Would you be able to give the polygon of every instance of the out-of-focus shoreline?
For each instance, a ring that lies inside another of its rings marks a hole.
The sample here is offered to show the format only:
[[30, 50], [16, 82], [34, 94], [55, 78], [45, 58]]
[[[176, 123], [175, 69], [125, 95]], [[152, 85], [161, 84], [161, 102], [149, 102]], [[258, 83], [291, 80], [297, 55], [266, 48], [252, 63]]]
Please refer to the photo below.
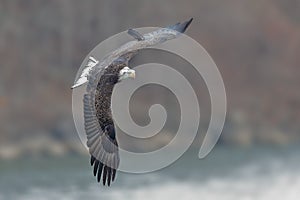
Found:
[[[18, 159], [24, 157], [61, 157], [71, 155], [81, 155], [88, 156], [88, 151], [79, 140], [74, 140], [70, 142], [66, 141], [59, 141], [43, 137], [45, 138], [34, 139], [21, 142], [17, 143], [11, 142], [13, 143], [0, 144], [0, 160], [9, 160]], [[255, 143], [248, 137], [243, 138], [244, 135], [240, 135], [235, 138], [227, 139], [222, 138], [218, 143], [217, 146], [240, 148], [253, 148], [259, 146], [270, 146], [276, 148], [283, 148], [293, 146], [298, 143], [296, 143], [288, 138], [282, 139], [282, 136], [278, 136], [278, 139], [275, 134], [272, 139], [268, 138], [264, 141], [256, 142]], [[155, 149], [157, 146], [154, 144], [148, 144], [148, 147]], [[192, 147], [197, 148], [201, 145], [196, 143]]]

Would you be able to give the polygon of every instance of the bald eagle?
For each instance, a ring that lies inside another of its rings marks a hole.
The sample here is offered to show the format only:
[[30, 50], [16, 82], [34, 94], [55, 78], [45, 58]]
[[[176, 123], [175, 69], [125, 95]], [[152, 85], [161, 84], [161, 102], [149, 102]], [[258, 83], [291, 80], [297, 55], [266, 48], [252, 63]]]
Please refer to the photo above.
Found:
[[172, 26], [165, 27], [143, 35], [137, 31], [132, 29], [128, 29], [128, 34], [132, 36], [134, 40], [129, 42], [112, 52], [110, 54], [100, 61], [91, 56], [90, 56], [86, 65], [82, 71], [78, 79], [72, 87], [72, 89], [87, 83], [86, 92], [83, 97], [84, 109], [84, 126], [87, 137], [87, 144], [91, 158], [90, 163], [93, 168], [93, 174], [97, 177], [97, 181], [100, 182], [102, 175], [102, 182], [104, 186], [107, 182], [108, 187], [115, 179], [120, 160], [118, 149], [118, 145], [113, 118], [111, 112], [111, 96], [113, 91], [114, 85], [123, 80], [129, 78], [135, 79], [135, 70], [128, 68], [128, 63], [133, 56], [140, 50], [163, 42], [175, 38], [185, 31], [192, 21], [192, 18], [185, 22], [176, 24]]

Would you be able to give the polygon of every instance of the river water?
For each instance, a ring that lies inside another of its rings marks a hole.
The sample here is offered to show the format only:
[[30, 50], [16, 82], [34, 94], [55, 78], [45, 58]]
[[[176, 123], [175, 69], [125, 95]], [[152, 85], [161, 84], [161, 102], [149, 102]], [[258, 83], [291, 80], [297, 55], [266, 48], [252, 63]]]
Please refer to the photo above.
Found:
[[226, 147], [218, 146], [206, 159], [198, 160], [196, 151], [190, 150], [180, 159], [169, 167], [156, 172], [141, 175], [122, 173], [118, 173], [116, 182], [110, 187], [104, 187], [98, 184], [92, 174], [88, 156], [69, 156], [57, 158], [26, 158], [15, 160], [0, 160], [0, 199], [44, 200], [61, 199], [65, 200], [78, 199], [92, 199], [121, 200], [125, 199], [132, 200], [159, 200], [166, 199], [185, 200], [204, 199], [211, 200], [217, 199], [228, 200], [250, 200], [254, 199], [269, 200], [283, 199], [288, 200], [300, 200], [300, 148], [296, 147], [260, 147], [242, 148]]

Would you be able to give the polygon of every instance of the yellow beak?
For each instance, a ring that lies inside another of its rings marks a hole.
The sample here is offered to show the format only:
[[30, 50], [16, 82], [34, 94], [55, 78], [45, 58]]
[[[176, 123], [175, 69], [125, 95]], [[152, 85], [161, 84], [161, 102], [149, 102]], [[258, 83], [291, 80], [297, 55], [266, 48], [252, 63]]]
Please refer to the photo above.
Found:
[[135, 79], [135, 70], [130, 70], [129, 77], [133, 79]]

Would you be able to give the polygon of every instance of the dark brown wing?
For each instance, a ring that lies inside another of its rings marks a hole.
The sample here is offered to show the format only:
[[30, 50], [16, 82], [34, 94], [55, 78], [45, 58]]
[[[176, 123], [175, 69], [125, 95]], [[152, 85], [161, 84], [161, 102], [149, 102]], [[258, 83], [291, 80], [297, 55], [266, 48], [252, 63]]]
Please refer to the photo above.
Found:
[[114, 181], [117, 169], [119, 165], [119, 159], [118, 144], [115, 136], [115, 132], [113, 124], [107, 125], [103, 130], [101, 127], [96, 116], [95, 101], [94, 94], [84, 94], [84, 121], [85, 129], [87, 136], [87, 145], [89, 148], [89, 152], [91, 155], [91, 165], [94, 166], [94, 176], [96, 176], [99, 183], [102, 175], [103, 184], [107, 183], [108, 187], [112, 181]]
[[[87, 136], [87, 145], [89, 149], [89, 153], [91, 154], [91, 165], [94, 166], [94, 173], [99, 183], [102, 175], [103, 185], [110, 185], [112, 181], [114, 181], [120, 158], [119, 157], [118, 144], [115, 132], [114, 124], [111, 113], [111, 97], [114, 86], [118, 81], [118, 75], [120, 70], [126, 66], [123, 60], [119, 60], [102, 70], [105, 70], [101, 74], [100, 79], [95, 82], [90, 80], [88, 87], [95, 89], [87, 90], [87, 94], [84, 95], [84, 113], [85, 129]], [[96, 87], [92, 85], [96, 83]]]

